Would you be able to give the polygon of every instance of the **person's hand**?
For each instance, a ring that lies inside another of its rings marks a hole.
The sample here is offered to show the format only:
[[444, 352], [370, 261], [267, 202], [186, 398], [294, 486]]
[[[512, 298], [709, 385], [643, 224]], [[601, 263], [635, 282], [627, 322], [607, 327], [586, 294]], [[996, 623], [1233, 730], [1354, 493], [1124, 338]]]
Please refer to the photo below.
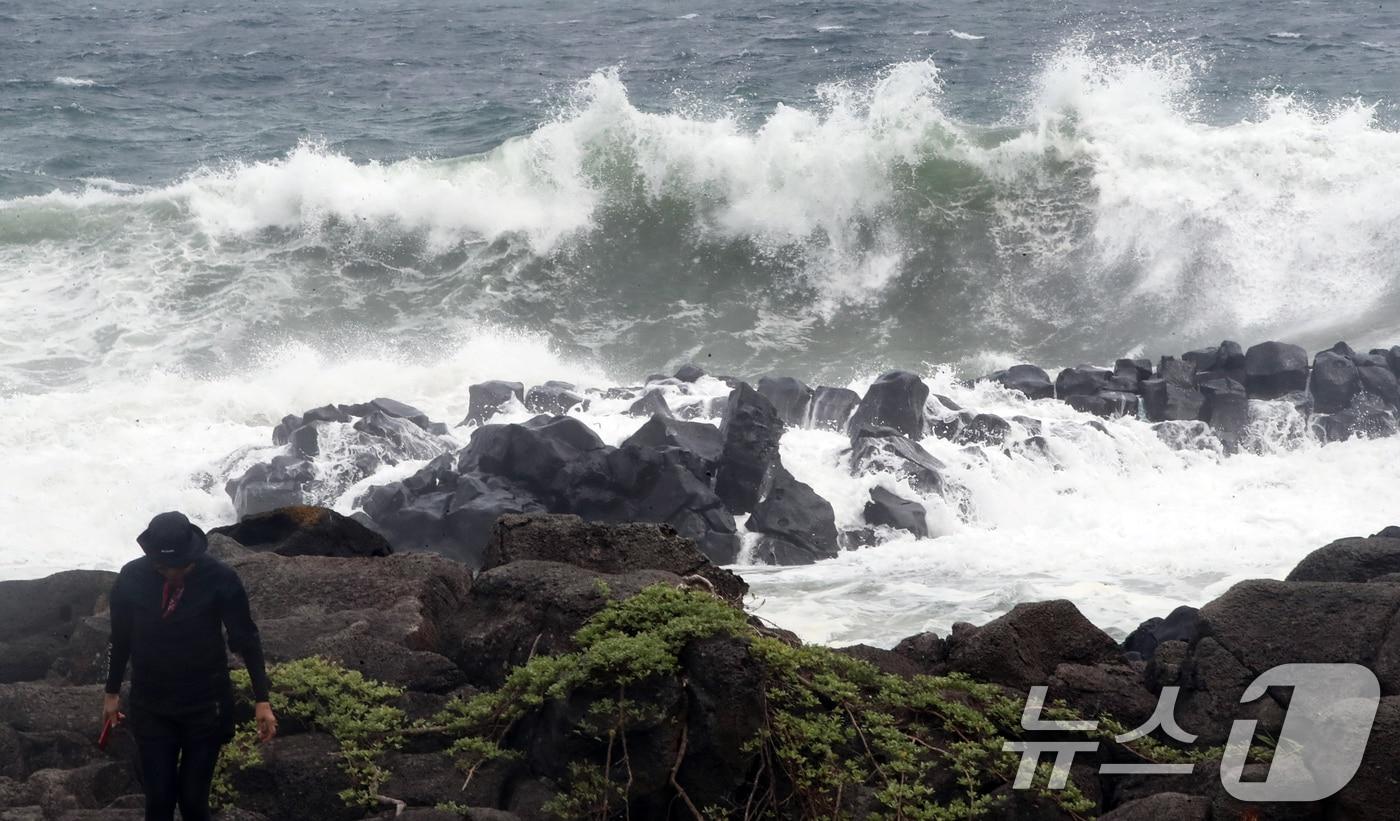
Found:
[[255, 717], [259, 741], [268, 742], [276, 736], [277, 728], [277, 721], [269, 702], [258, 702], [255, 706]]
[[109, 724], [114, 728], [120, 725], [125, 716], [119, 711], [120, 703], [120, 696], [117, 694], [104, 694], [103, 703], [103, 719], [104, 725]]

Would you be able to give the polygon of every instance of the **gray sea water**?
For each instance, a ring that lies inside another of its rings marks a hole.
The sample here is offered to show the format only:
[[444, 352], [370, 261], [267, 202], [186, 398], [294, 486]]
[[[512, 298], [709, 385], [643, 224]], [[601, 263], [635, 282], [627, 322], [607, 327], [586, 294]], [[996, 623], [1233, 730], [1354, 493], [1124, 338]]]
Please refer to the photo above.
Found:
[[[265, 444], [276, 419], [320, 404], [394, 395], [453, 423], [465, 413], [466, 385], [486, 377], [616, 384], [692, 361], [748, 378], [773, 370], [857, 388], [887, 365], [975, 374], [1017, 359], [1057, 365], [1275, 337], [1319, 348], [1344, 337], [1359, 348], [1400, 340], [1400, 9], [1390, 4], [1301, 2], [767, 2], [249, 2], [0, 2], [0, 522], [0, 577], [118, 563], [151, 513], [178, 506], [208, 525], [232, 516], [218, 475], [228, 453]], [[1272, 452], [1231, 461], [1173, 453], [1125, 420], [1113, 443], [1063, 438], [1055, 471], [941, 455], [980, 505], [975, 516], [931, 513], [940, 538], [845, 557], [829, 567], [760, 576], [782, 615], [824, 639], [883, 639], [888, 631], [991, 614], [1029, 596], [1089, 595], [1106, 623], [1126, 625], [1245, 574], [1277, 573], [1325, 539], [1391, 523], [1372, 500], [1397, 479], [1389, 443]], [[855, 524], [864, 492], [840, 470], [839, 440], [792, 436], [786, 457]], [[1163, 533], [1121, 548], [1105, 508], [1223, 522], [1218, 545]], [[1175, 490], [1209, 487], [1208, 501], [1172, 500]], [[626, 418], [593, 420], [619, 439]], [[1039, 566], [1027, 556], [1047, 549], [1062, 561]]]

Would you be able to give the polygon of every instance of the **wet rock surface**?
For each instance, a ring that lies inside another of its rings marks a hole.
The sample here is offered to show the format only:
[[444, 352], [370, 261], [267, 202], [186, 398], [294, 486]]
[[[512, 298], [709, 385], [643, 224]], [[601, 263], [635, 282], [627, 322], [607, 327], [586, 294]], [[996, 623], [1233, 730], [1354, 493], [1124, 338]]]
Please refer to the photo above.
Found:
[[[983, 626], [957, 625], [947, 637], [927, 632], [909, 637], [892, 650], [859, 645], [842, 654], [903, 681], [952, 672], [1005, 687], [1013, 699], [1038, 685], [1085, 717], [1111, 717], [1131, 728], [1148, 720], [1164, 685], [1182, 688], [1174, 717], [1205, 746], [1221, 742], [1237, 718], [1255, 719], [1265, 737], [1278, 732], [1289, 705], [1283, 694], [1241, 704], [1240, 696], [1255, 676], [1280, 664], [1330, 662], [1360, 665], [1373, 672], [1382, 686], [1370, 743], [1355, 777], [1334, 796], [1299, 804], [1254, 804], [1231, 797], [1221, 786], [1218, 758], [1207, 757], [1184, 773], [1156, 777], [1102, 774], [1098, 768], [1125, 755], [1111, 743], [1076, 756], [1073, 777], [1100, 817], [1109, 818], [1383, 818], [1397, 799], [1392, 757], [1400, 751], [1400, 585], [1392, 581], [1400, 527], [1370, 537], [1341, 539], [1304, 558], [1286, 581], [1244, 581], [1198, 610], [1186, 607], [1146, 623], [1121, 645], [1096, 627], [1068, 600], [1025, 603]], [[243, 580], [273, 661], [320, 655], [406, 690], [402, 703], [427, 716], [452, 693], [499, 687], [514, 668], [534, 657], [570, 652], [577, 629], [604, 607], [656, 584], [685, 587], [739, 604], [746, 588], [740, 578], [706, 560], [693, 543], [662, 524], [594, 524], [574, 516], [503, 516], [475, 579], [461, 563], [435, 555], [369, 555], [337, 550], [291, 555], [247, 549], [218, 533], [213, 537]], [[0, 582], [0, 643], [39, 663], [12, 667], [0, 685], [0, 812], [7, 818], [123, 818], [140, 811], [140, 780], [132, 739], [124, 728], [105, 752], [90, 743], [101, 695], [101, 670], [69, 661], [93, 651], [92, 636], [105, 637], [105, 594], [113, 574], [75, 572], [27, 582]], [[727, 802], [749, 790], [759, 763], [750, 740], [765, 727], [765, 667], [743, 640], [719, 635], [690, 641], [680, 652], [678, 674], [635, 683], [627, 697], [645, 709], [626, 731], [633, 769], [629, 806], [635, 817], [670, 817], [678, 783], [694, 801]], [[534, 710], [506, 739], [522, 756], [485, 767], [465, 790], [445, 739], [428, 733], [383, 760], [391, 775], [380, 790], [405, 807], [400, 817], [433, 818], [444, 801], [459, 801], [482, 818], [536, 817], [569, 778], [571, 763], [602, 763], [608, 746], [575, 731], [608, 695], [581, 684]], [[265, 762], [235, 775], [239, 807], [225, 818], [371, 818], [383, 811], [346, 806], [337, 793], [349, 786], [332, 736], [290, 720]], [[1037, 818], [1072, 818], [1062, 810], [1004, 789], [989, 817], [1011, 817], [1034, 805]], [[1248, 764], [1245, 777], [1262, 781], [1270, 765]], [[872, 494], [872, 500], [897, 505], [898, 496]]]

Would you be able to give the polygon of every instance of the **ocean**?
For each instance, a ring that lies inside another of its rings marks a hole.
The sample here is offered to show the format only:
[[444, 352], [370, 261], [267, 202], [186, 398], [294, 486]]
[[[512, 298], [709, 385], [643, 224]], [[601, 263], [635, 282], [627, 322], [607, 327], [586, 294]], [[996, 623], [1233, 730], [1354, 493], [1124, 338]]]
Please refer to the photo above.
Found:
[[[915, 631], [990, 619], [1020, 601], [1065, 597], [1119, 635], [1146, 618], [1210, 599], [1241, 578], [1282, 575], [1313, 547], [1395, 523], [1400, 439], [1319, 445], [1284, 408], [1258, 408], [1248, 453], [1170, 446], [1135, 418], [1093, 427], [1069, 408], [962, 381], [1018, 361], [1058, 366], [1280, 338], [1318, 351], [1343, 338], [1359, 349], [1400, 343], [1400, 14], [1394, 5], [1261, 2], [943, 2], [336, 3], [3, 3], [0, 24], [0, 579], [122, 564], [151, 514], [180, 508], [208, 527], [234, 518], [223, 484], [236, 465], [267, 448], [277, 420], [319, 405], [390, 395], [453, 425], [465, 415], [468, 385], [491, 378], [617, 386], [694, 361], [713, 374], [783, 374], [859, 390], [891, 366], [920, 371], [938, 392], [979, 410], [1046, 419], [1050, 461], [925, 441], [962, 492], [957, 502], [926, 498], [934, 539], [900, 538], [804, 568], [744, 567], [758, 613], [817, 642], [888, 644]], [[850, 476], [836, 432], [799, 430], [783, 437], [784, 463], [832, 503], [840, 526], [857, 527], [868, 489], [890, 476]], [[606, 402], [582, 415], [615, 445], [640, 423]], [[399, 464], [333, 501], [348, 514], [366, 488], [413, 472]]]

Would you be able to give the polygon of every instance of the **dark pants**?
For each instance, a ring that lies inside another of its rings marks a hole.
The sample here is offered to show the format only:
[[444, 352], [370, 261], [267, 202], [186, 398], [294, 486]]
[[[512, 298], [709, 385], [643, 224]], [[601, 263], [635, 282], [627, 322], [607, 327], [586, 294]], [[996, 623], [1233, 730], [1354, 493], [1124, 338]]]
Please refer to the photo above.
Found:
[[207, 821], [211, 818], [209, 804], [210, 789], [223, 739], [216, 736], [188, 739], [163, 736], [137, 737], [146, 801], [145, 821], [173, 821], [177, 805], [183, 821]]
[[177, 805], [183, 821], [207, 821], [210, 817], [209, 801], [210, 789], [221, 747], [229, 737], [227, 706], [221, 702], [194, 709], [170, 710], [143, 705], [133, 696], [131, 722], [138, 747], [143, 785], [146, 797], [146, 821], [173, 821]]

